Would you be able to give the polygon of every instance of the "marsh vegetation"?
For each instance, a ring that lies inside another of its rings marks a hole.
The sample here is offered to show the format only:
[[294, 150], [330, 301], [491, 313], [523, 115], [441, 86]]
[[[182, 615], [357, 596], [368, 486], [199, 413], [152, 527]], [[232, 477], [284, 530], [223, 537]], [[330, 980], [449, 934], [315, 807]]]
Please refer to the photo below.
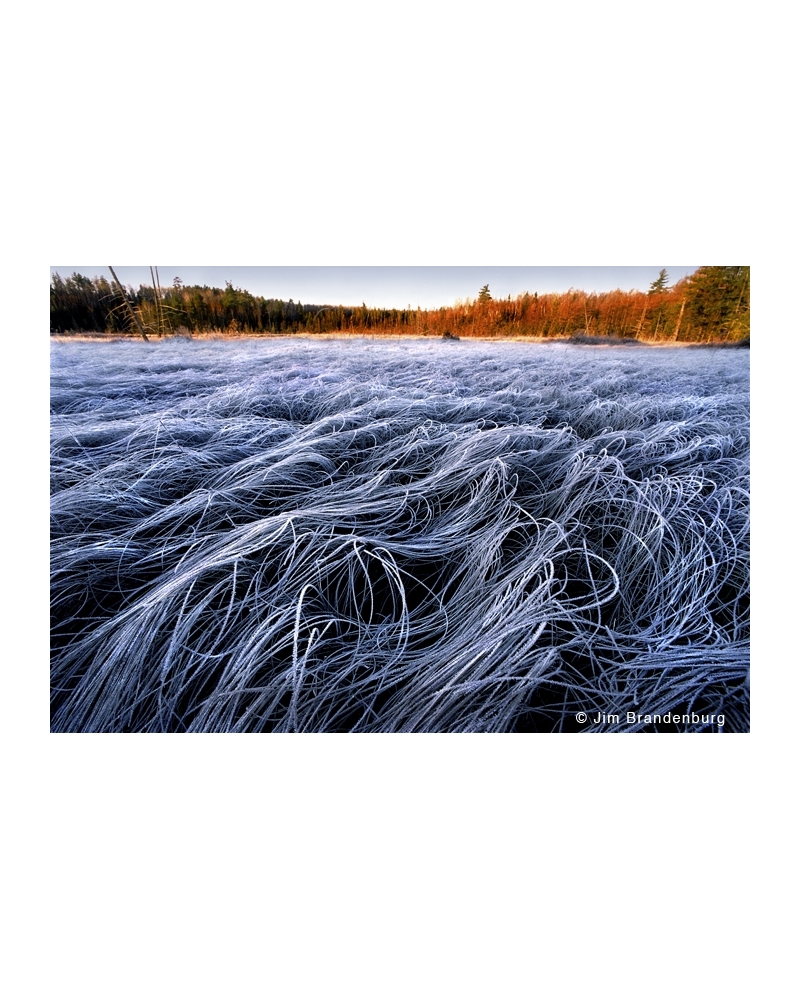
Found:
[[748, 352], [613, 349], [409, 340], [162, 342], [54, 343], [51, 348], [52, 729], [56, 731], [149, 732], [508, 732], [584, 730], [575, 713], [622, 715], [622, 729], [627, 711], [725, 713], [725, 732], [748, 730], [749, 596]]

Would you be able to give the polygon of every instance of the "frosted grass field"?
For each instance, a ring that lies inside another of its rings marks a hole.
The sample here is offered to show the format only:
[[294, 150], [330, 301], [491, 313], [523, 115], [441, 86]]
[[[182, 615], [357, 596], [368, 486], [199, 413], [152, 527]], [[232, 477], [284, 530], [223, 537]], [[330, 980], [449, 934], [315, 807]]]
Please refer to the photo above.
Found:
[[[52, 727], [53, 731], [353, 731], [357, 732], [740, 731], [749, 730], [749, 352], [398, 341], [287, 341], [54, 343], [51, 349], [51, 494]], [[666, 713], [700, 717], [698, 722], [647, 722]]]

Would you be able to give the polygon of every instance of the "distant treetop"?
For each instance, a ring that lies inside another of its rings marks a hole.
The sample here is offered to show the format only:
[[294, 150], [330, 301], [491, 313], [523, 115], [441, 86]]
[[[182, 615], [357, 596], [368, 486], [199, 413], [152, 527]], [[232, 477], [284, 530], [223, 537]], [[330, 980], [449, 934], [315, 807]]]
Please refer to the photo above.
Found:
[[658, 277], [651, 284], [648, 290], [650, 293], [666, 291], [668, 287], [668, 274], [666, 269], [662, 268], [659, 273]]

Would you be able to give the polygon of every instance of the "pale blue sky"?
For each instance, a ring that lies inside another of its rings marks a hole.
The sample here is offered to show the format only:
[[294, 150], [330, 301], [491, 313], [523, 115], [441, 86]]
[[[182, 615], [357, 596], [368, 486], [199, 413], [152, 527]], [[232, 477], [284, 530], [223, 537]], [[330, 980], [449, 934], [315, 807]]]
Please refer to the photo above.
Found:
[[[514, 267], [369, 267], [243, 267], [158, 265], [161, 285], [171, 285], [177, 275], [184, 283], [224, 287], [226, 280], [257, 295], [311, 304], [358, 305], [364, 302], [371, 307], [403, 308], [407, 306], [427, 308], [453, 305], [456, 299], [476, 298], [480, 287], [488, 282], [493, 298], [515, 297], [524, 292], [561, 292], [573, 288], [594, 291], [646, 289], [663, 267], [667, 269], [671, 283], [696, 270], [696, 266]], [[121, 281], [127, 285], [151, 284], [149, 266], [113, 266]], [[76, 271], [87, 276], [110, 275], [107, 266], [52, 266], [50, 270], [66, 277]]]

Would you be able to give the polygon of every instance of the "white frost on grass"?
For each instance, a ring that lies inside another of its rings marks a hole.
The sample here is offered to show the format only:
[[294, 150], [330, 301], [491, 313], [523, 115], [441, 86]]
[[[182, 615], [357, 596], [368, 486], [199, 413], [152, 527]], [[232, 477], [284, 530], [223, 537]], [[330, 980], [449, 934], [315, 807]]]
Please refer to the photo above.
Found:
[[748, 406], [748, 352], [602, 349], [505, 344], [288, 340], [274, 341], [54, 344], [51, 356], [52, 451], [52, 729], [59, 731], [511, 731], [572, 729], [576, 712], [621, 716], [681, 711], [726, 715], [726, 731], [748, 730]]

